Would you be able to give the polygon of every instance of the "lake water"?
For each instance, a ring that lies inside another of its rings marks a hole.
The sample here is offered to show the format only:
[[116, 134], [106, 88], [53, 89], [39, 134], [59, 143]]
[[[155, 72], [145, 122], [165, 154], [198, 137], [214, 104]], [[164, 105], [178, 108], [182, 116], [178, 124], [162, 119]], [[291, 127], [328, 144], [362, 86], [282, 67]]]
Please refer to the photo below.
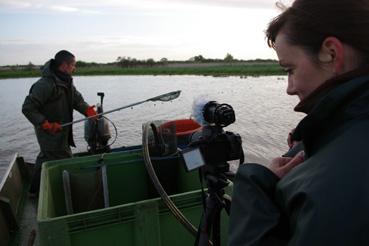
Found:
[[[105, 92], [104, 105], [105, 111], [140, 101], [175, 90], [181, 90], [182, 92], [179, 98], [170, 102], [149, 102], [106, 115], [117, 125], [118, 137], [113, 147], [141, 144], [142, 123], [153, 120], [170, 120], [190, 117], [193, 100], [207, 94], [207, 98], [232, 105], [236, 113], [236, 122], [224, 129], [240, 134], [242, 138], [246, 162], [268, 163], [270, 159], [283, 154], [287, 149], [286, 138], [289, 131], [296, 126], [303, 115], [292, 110], [298, 101], [296, 97], [289, 96], [285, 93], [286, 83], [286, 76], [249, 77], [245, 78], [235, 77], [178, 76], [177, 76], [92, 76], [88, 77], [74, 77], [74, 84], [89, 104], [96, 104], [99, 100], [97, 92]], [[15, 153], [19, 153], [26, 161], [33, 162], [39, 150], [33, 127], [21, 113], [21, 107], [30, 87], [38, 79], [32, 78], [0, 80], [1, 87], [0, 94], [0, 110], [1, 114], [0, 123], [0, 177], [2, 176]], [[86, 151], [87, 146], [84, 137], [84, 123], [79, 123], [74, 126], [74, 135], [77, 146], [72, 152]], [[76, 111], [73, 118], [78, 119], [83, 117]]]

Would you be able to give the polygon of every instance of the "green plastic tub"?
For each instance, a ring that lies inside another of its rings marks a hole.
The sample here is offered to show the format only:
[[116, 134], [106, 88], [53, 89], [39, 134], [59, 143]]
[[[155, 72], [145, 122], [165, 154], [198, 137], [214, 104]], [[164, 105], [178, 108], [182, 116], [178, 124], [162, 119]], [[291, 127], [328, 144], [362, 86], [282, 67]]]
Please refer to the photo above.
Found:
[[[128, 245], [137, 246], [141, 245], [152, 246], [193, 245], [195, 239], [173, 216], [157, 194], [146, 171], [141, 149], [136, 150], [85, 157], [81, 157], [44, 163], [41, 176], [41, 185], [38, 212], [38, 234], [40, 245], [66, 246], [73, 245]], [[176, 205], [195, 227], [197, 227], [203, 210], [202, 206], [200, 186], [197, 172], [187, 173], [176, 157], [158, 159], [153, 162], [159, 178]], [[222, 215], [222, 245], [226, 245], [228, 225], [228, 217], [223, 210]], [[69, 181], [71, 193], [65, 193], [65, 184], [67, 180], [62, 175], [67, 172], [73, 180]], [[101, 188], [102, 175], [101, 170], [104, 165], [106, 169], [105, 182], [105, 188]], [[72, 200], [74, 212], [69, 212], [67, 202]], [[103, 201], [108, 197], [108, 207]]]

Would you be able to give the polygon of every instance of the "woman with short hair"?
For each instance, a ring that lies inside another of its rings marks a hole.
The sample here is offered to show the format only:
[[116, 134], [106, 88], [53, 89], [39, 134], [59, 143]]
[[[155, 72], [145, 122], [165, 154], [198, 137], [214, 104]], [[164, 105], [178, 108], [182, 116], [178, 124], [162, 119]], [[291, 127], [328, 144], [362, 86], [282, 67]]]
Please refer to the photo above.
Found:
[[280, 64], [288, 74], [287, 94], [298, 96], [301, 101], [295, 106], [295, 111], [307, 113], [293, 132], [291, 141], [303, 143], [304, 151], [292, 157], [278, 157], [272, 160], [268, 167], [257, 164], [249, 164], [241, 165], [236, 176], [231, 210], [229, 234], [229, 245], [294, 245], [299, 246], [336, 245], [369, 245], [369, 77], [369, 0], [296, 0], [269, 24], [266, 34], [269, 46], [275, 49]]

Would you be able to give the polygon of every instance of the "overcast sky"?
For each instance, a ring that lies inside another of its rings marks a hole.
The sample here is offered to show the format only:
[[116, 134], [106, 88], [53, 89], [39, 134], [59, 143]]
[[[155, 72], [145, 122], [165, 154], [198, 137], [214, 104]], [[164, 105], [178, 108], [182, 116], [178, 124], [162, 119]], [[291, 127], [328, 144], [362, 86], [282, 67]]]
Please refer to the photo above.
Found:
[[202, 55], [207, 58], [224, 58], [228, 52], [238, 59], [276, 58], [274, 52], [266, 44], [264, 32], [269, 21], [280, 12], [275, 6], [275, 0], [98, 0], [0, 0], [0, 65], [26, 64], [30, 62], [37, 64], [42, 64], [53, 56], [58, 50], [65, 49], [69, 50], [76, 55], [77, 60], [101, 62], [114, 62], [118, 56], [122, 56], [143, 59], [151, 58], [158, 60], [164, 57], [170, 60], [186, 60], [196, 55]]

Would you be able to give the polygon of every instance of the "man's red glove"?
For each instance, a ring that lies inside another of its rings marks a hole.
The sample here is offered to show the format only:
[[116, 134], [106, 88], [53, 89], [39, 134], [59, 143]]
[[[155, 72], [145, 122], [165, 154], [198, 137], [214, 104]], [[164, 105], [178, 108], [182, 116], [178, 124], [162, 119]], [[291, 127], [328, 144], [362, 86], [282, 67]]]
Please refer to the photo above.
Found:
[[94, 119], [98, 119], [97, 118], [92, 116], [96, 116], [97, 114], [97, 113], [94, 108], [96, 106], [94, 105], [91, 106], [89, 106], [86, 111], [85, 114], [87, 117], [91, 117]]
[[50, 123], [48, 120], [46, 120], [41, 124], [41, 128], [49, 133], [53, 134], [57, 134], [56, 133], [61, 131], [62, 129], [61, 125], [59, 123], [55, 122]]

